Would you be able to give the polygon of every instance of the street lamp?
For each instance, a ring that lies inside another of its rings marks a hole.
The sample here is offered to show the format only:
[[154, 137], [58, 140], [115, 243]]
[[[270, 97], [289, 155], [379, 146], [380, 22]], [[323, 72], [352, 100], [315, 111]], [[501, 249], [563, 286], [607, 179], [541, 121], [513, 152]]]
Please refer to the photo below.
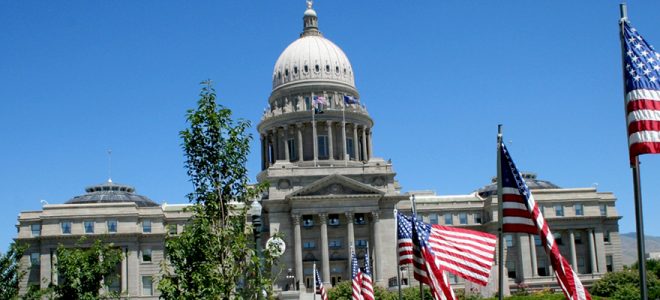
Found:
[[251, 217], [253, 227], [253, 231], [255, 244], [255, 249], [257, 253], [259, 259], [259, 263], [257, 273], [257, 282], [259, 282], [259, 290], [257, 295], [258, 299], [263, 299], [263, 296], [261, 284], [261, 268], [263, 263], [263, 259], [261, 247], [261, 239], [262, 217], [261, 219], [262, 211], [262, 206], [256, 198], [252, 203], [248, 212]]
[[287, 273], [287, 277], [286, 275], [287, 280], [291, 282], [288, 289], [296, 291], [295, 282], [295, 277], [293, 274], [293, 270], [292, 268], [288, 268]]

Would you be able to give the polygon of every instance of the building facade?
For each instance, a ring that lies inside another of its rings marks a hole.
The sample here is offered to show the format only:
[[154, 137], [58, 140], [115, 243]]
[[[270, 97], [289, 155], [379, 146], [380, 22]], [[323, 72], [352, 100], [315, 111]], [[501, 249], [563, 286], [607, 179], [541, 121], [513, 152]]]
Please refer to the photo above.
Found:
[[[71, 247], [87, 247], [97, 238], [112, 243], [123, 251], [123, 259], [116, 269], [118, 280], [104, 283], [104, 290], [118, 292], [125, 297], [133, 299], [158, 299], [157, 281], [160, 276], [164, 253], [164, 241], [167, 234], [172, 235], [181, 232], [185, 223], [191, 214], [183, 211], [184, 205], [160, 205], [146, 197], [136, 194], [134, 187], [109, 182], [88, 187], [85, 194], [73, 198], [62, 204], [47, 204], [39, 211], [22, 211], [18, 218], [16, 242], [29, 245], [21, 261], [27, 272], [21, 283], [21, 293], [25, 293], [29, 285], [36, 285], [45, 288], [51, 283], [57, 284], [58, 279], [55, 267], [58, 246]], [[80, 243], [81, 238], [86, 238], [84, 242]]]

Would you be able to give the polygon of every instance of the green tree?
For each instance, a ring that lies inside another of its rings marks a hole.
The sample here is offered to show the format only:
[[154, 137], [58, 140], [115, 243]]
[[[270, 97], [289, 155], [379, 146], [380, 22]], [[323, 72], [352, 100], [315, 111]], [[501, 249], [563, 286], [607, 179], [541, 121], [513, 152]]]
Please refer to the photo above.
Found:
[[110, 298], [119, 296], [111, 293], [101, 295], [102, 281], [107, 285], [114, 280], [118, 280], [118, 276], [115, 272], [117, 266], [121, 261], [123, 256], [121, 250], [117, 248], [111, 243], [104, 243], [101, 239], [96, 239], [92, 244], [86, 244], [85, 237], [78, 242], [74, 248], [67, 248], [62, 245], [58, 246], [57, 255], [56, 267], [58, 275], [58, 284], [50, 287], [56, 299], [87, 300]]
[[4, 254], [0, 253], [0, 299], [14, 299], [18, 297], [19, 287], [19, 282], [26, 272], [20, 269], [20, 260], [24, 252], [27, 248], [27, 245], [19, 245], [14, 242], [10, 244], [8, 251]]
[[[328, 298], [334, 300], [348, 300], [352, 299], [352, 281], [346, 280], [337, 284], [333, 287], [328, 290]], [[375, 299], [382, 300], [394, 300], [399, 297], [395, 294], [390, 292], [384, 289], [379, 286], [374, 286], [374, 295]]]
[[[640, 294], [639, 289], [640, 278], [637, 270], [630, 269], [628, 270], [607, 273], [604, 277], [594, 283], [590, 291], [594, 295], [608, 297], [612, 299], [639, 299]], [[652, 272], [647, 272], [647, 283], [649, 299], [656, 299], [660, 298], [660, 281]]]
[[216, 103], [216, 93], [209, 81], [204, 81], [197, 108], [187, 111], [187, 120], [190, 127], [180, 132], [187, 171], [194, 189], [187, 197], [193, 205], [189, 208], [194, 214], [181, 235], [167, 238], [165, 245], [167, 261], [163, 268], [164, 272], [158, 286], [163, 299], [227, 299], [237, 297], [249, 299], [255, 298], [264, 290], [271, 295], [272, 285], [269, 274], [257, 277], [258, 270], [269, 271], [274, 259], [266, 250], [263, 264], [254, 250], [252, 228], [246, 221], [248, 207], [263, 189], [263, 185], [249, 186], [246, 165], [251, 135], [246, 132], [251, 123], [244, 120], [232, 121], [230, 109]]

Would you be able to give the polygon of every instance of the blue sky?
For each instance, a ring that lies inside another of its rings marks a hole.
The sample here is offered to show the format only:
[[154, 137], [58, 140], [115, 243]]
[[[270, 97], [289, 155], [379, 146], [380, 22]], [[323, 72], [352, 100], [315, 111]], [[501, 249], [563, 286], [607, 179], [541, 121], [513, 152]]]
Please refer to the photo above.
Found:
[[[618, 198], [621, 232], [635, 231], [631, 172], [628, 165], [623, 103], [618, 25], [619, 10], [617, 1], [378, 1], [320, 0], [315, 3], [321, 32], [345, 51], [353, 65], [361, 98], [375, 121], [373, 146], [376, 155], [391, 160], [404, 191], [431, 189], [440, 194], [466, 194], [488, 183], [495, 172], [497, 123], [504, 124], [505, 139], [518, 166], [562, 187], [597, 187], [601, 191], [612, 191]], [[258, 122], [270, 92], [272, 67], [280, 53], [301, 31], [305, 1], [0, 1], [0, 154], [0, 204], [0, 251], [4, 251], [15, 234], [16, 217], [21, 211], [38, 210], [42, 199], [54, 205], [84, 193], [84, 187], [108, 180], [108, 149], [112, 148], [112, 180], [135, 186], [138, 192], [159, 202], [183, 203], [191, 187], [185, 174], [179, 131], [186, 127], [184, 112], [195, 105], [202, 80], [212, 78], [222, 103], [235, 111], [233, 116]], [[642, 156], [642, 174], [646, 234], [660, 235], [660, 221], [653, 215], [660, 210], [660, 156]], [[660, 1], [629, 1], [629, 18], [646, 39], [660, 48]], [[258, 151], [253, 151], [248, 164], [253, 179], [260, 167]]]

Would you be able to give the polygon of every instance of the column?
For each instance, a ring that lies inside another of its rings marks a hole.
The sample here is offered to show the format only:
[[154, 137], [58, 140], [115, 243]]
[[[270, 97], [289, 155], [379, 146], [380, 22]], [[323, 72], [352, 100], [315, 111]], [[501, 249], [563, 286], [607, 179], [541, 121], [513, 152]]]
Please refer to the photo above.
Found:
[[366, 133], [367, 131], [366, 126], [363, 126], [362, 129], [362, 145], [363, 159], [364, 161], [368, 161], [369, 159], [367, 151]]
[[127, 257], [128, 253], [128, 249], [124, 248], [123, 250], [124, 254], [121, 264], [122, 265], [121, 270], [121, 286], [120, 291], [121, 289], [122, 294], [128, 291], [128, 280], [127, 276], [128, 262]]
[[271, 156], [269, 161], [271, 165], [275, 163], [277, 159], [276, 139], [275, 138], [274, 134], [274, 130], [270, 130], [269, 133], [270, 148], [270, 152]]
[[369, 129], [368, 138], [368, 153], [370, 158], [374, 157], [373, 153], [372, 142], [373, 133], [372, 132], [372, 128]]
[[316, 123], [314, 120], [312, 123], [312, 129], [313, 149], [313, 159], [315, 163], [318, 159], [318, 141], [317, 134]]
[[579, 272], [577, 268], [577, 260], [575, 246], [574, 234], [573, 230], [569, 230], [569, 247], [570, 251], [571, 265], [573, 269], [576, 273], [580, 273]]
[[286, 162], [290, 162], [290, 156], [288, 144], [288, 133], [289, 129], [287, 124], [284, 128], [283, 126], [284, 144], [284, 150], [285, 160]]
[[599, 273], [604, 273], [607, 271], [606, 264], [606, 257], [604, 240], [603, 238], [604, 232], [603, 228], [599, 226], [599, 227], [594, 228], [595, 247], [598, 267]]
[[593, 232], [593, 230], [591, 229], [587, 229], [588, 243], [589, 247], [590, 261], [590, 270], [592, 274], [598, 273], [598, 269], [597, 265], [596, 254]]
[[304, 290], [305, 286], [303, 274], [302, 246], [301, 235], [301, 231], [300, 224], [301, 216], [298, 214], [293, 214], [292, 216], [294, 227], [294, 249], [295, 253], [294, 257], [295, 261], [295, 277], [296, 275], [295, 281], [299, 283], [300, 287], [300, 290]]
[[275, 155], [274, 163], [275, 163], [280, 159], [279, 155], [280, 147], [280, 135], [279, 128], [274, 128], [273, 130]]
[[373, 211], [372, 214], [373, 225], [374, 241], [374, 249], [377, 251], [373, 251], [375, 258], [374, 262], [375, 268], [374, 267], [375, 279], [376, 283], [382, 283], [382, 274], [383, 274], [381, 266], [381, 258], [383, 251], [381, 247], [380, 233], [379, 216], [379, 211]]
[[324, 284], [330, 284], [329, 255], [328, 246], [327, 223], [327, 217], [328, 217], [327, 213], [320, 213], [319, 216], [321, 225], [322, 257], [322, 279]]
[[534, 235], [529, 235], [530, 245], [531, 262], [532, 268], [532, 273], [531, 273], [533, 277], [537, 277], [538, 275], [538, 266], [537, 255], [536, 250], [535, 239]]
[[351, 247], [354, 247], [354, 213], [352, 212], [345, 212], [346, 220], [347, 218], [348, 236], [348, 245], [347, 250], [348, 266], [348, 274], [350, 274], [352, 265], [351, 264]]
[[343, 149], [342, 153], [342, 157], [339, 158], [342, 160], [347, 160], [347, 154], [346, 135], [346, 124], [345, 120], [343, 120], [341, 129], [342, 131], [342, 149]]
[[357, 124], [353, 124], [353, 152], [355, 160], [357, 161], [359, 160], [358, 153], [358, 141], [357, 128]]
[[261, 159], [261, 168], [262, 170], [266, 169], [265, 155], [264, 146], [265, 138], [263, 134], [260, 134], [260, 141]]
[[329, 160], [334, 160], [333, 142], [332, 121], [326, 121], [327, 128], [328, 134], [328, 150], [329, 150], [328, 154], [329, 156]]
[[298, 158], [298, 162], [302, 162], [303, 160], [303, 145], [302, 130], [302, 126], [304, 126], [300, 123], [298, 123], [294, 126], [296, 126], [297, 136]]

